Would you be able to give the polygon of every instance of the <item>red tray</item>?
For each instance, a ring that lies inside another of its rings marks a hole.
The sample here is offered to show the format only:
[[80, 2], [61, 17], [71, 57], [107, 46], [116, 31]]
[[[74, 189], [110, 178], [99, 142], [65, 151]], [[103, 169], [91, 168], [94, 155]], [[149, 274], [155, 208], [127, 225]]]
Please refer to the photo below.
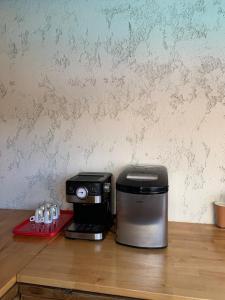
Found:
[[60, 215], [58, 219], [53, 221], [51, 224], [38, 223], [32, 222], [29, 219], [29, 218], [25, 220], [14, 228], [13, 230], [13, 234], [16, 235], [29, 236], [48, 237], [52, 237], [56, 235], [70, 222], [73, 217], [73, 211], [67, 210], [61, 210]]

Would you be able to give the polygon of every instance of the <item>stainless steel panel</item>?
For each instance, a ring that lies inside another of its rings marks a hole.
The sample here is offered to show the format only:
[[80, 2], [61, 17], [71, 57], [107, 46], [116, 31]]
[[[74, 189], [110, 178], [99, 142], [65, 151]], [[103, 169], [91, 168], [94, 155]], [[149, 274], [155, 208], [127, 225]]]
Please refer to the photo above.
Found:
[[95, 240], [102, 240], [104, 238], [104, 234], [102, 233], [82, 233], [73, 231], [69, 231], [65, 230], [65, 236], [68, 238], [74, 239], [78, 239]]
[[101, 203], [102, 201], [102, 197], [100, 196], [88, 196], [87, 198], [83, 199], [78, 198], [76, 195], [68, 195], [67, 193], [66, 197], [66, 201], [72, 203], [84, 203], [82, 204], [89, 203]]
[[167, 247], [168, 208], [168, 193], [157, 194], [149, 195], [133, 194], [117, 191], [117, 220], [116, 241], [120, 243], [138, 247], [156, 248], [161, 247]]
[[158, 176], [153, 174], [147, 174], [137, 173], [133, 173], [131, 174], [127, 174], [126, 178], [132, 180], [147, 181], [149, 181], [158, 180]]

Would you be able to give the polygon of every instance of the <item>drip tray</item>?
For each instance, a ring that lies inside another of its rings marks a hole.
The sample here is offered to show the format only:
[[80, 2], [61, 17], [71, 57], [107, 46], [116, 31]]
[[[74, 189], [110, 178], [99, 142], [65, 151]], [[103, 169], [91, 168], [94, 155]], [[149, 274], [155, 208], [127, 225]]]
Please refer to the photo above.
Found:
[[67, 238], [76, 239], [98, 240], [100, 240], [104, 239], [105, 233], [104, 235], [105, 230], [105, 226], [104, 225], [94, 224], [81, 224], [72, 222], [65, 230], [65, 235]]

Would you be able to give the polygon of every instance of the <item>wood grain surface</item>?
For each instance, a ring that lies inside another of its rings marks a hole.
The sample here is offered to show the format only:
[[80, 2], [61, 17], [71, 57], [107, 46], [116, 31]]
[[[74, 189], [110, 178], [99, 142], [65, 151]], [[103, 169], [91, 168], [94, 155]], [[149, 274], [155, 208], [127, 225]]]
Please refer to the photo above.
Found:
[[109, 233], [106, 239], [100, 242], [76, 240], [68, 240], [61, 235], [38, 254], [18, 275], [19, 282], [78, 290], [144, 299], [154, 299], [158, 300], [169, 299], [225, 299], [225, 231], [212, 225], [193, 224], [169, 222], [169, 246], [165, 249], [141, 249], [115, 244], [113, 233]]
[[32, 211], [20, 210], [0, 209], [0, 298], [16, 283], [16, 277], [18, 272], [36, 255], [48, 244], [50, 240], [41, 238], [25, 237], [13, 236], [12, 231], [14, 227], [32, 214]]
[[43, 300], [48, 300], [52, 299], [57, 300], [130, 300], [135, 298], [131, 298], [115, 296], [102, 294], [90, 293], [91, 292], [78, 291], [69, 289], [65, 289], [52, 287], [47, 287], [38, 285], [24, 284], [20, 284], [20, 294], [22, 299]]
[[14, 284], [13, 287], [12, 287], [6, 292], [7, 293], [2, 296], [4, 297], [0, 297], [1, 300], [20, 300], [19, 292], [19, 288], [17, 284]]

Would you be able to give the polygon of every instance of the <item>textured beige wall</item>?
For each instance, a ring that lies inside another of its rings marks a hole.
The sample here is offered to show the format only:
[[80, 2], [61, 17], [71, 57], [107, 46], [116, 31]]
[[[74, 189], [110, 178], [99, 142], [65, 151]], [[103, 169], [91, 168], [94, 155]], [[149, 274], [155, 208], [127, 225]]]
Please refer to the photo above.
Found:
[[39, 202], [48, 199], [65, 203], [65, 180], [79, 171], [111, 171], [117, 176], [122, 167], [129, 163], [158, 163], [168, 166], [170, 184], [169, 205], [169, 219], [174, 220], [209, 223], [213, 221], [212, 200], [224, 199], [225, 187], [225, 99], [225, 54], [225, 5], [224, 1], [165, 1], [161, 0], [149, 1], [103, 1], [99, 0], [79, 1], [50, 1], [32, 0], [6, 1], [2, 0], [0, 6], [0, 207], [34, 208]]

